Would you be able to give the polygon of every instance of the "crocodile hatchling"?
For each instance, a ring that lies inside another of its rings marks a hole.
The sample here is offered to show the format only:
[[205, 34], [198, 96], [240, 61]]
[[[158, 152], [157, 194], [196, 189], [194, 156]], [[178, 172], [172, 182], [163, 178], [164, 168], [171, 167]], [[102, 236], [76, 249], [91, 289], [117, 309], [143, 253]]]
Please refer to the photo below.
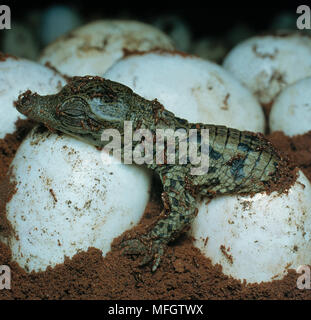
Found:
[[[247, 193], [252, 193], [264, 191], [270, 183], [276, 182], [280, 176], [282, 158], [267, 140], [261, 135], [216, 125], [189, 123], [166, 110], [157, 100], [149, 101], [136, 94], [125, 85], [98, 77], [85, 76], [71, 78], [58, 94], [41, 96], [28, 90], [19, 96], [15, 104], [17, 109], [29, 118], [43, 123], [49, 128], [56, 129], [99, 147], [103, 147], [107, 142], [101, 141], [101, 132], [108, 128], [117, 129], [122, 134], [124, 127], [124, 121], [132, 121], [134, 130], [138, 128], [147, 128], [154, 135], [159, 128], [183, 129], [187, 131], [194, 128], [198, 130], [198, 143], [201, 129], [209, 129], [209, 168], [208, 173], [201, 175], [191, 175], [190, 171], [193, 167], [192, 163], [180, 164], [143, 164], [155, 171], [159, 176], [163, 185], [162, 199], [164, 208], [158, 220], [149, 230], [147, 234], [141, 235], [135, 239], [125, 240], [121, 243], [125, 254], [138, 254], [143, 256], [142, 265], [153, 261], [152, 271], [156, 271], [167, 244], [189, 226], [198, 212], [197, 205], [198, 196], [211, 198], [218, 194]], [[176, 153], [179, 147], [176, 142]]]

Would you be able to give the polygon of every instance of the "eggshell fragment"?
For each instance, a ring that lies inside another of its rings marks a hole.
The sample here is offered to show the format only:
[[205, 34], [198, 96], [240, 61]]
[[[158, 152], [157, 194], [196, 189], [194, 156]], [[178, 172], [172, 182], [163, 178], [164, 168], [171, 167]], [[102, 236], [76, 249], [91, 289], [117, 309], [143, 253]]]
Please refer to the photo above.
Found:
[[39, 61], [44, 64], [48, 62], [55, 67], [61, 72], [70, 76], [87, 75], [101, 75], [112, 65], [118, 60], [125, 56], [127, 52], [134, 51], [144, 51], [158, 48], [172, 50], [173, 47], [171, 39], [159, 30], [149, 25], [135, 21], [119, 20], [100, 20], [82, 26], [59, 38], [44, 49]]
[[112, 164], [108, 166], [102, 162], [101, 152], [91, 145], [65, 135], [59, 135], [48, 132], [43, 133], [36, 127], [24, 141], [20, 147], [12, 163], [13, 174], [11, 178], [12, 182], [16, 184], [17, 191], [7, 205], [7, 218], [10, 222], [14, 230], [14, 234], [10, 239], [0, 239], [9, 244], [12, 251], [13, 259], [28, 271], [45, 270], [47, 266], [53, 266], [64, 261], [65, 256], [71, 257], [81, 250], [87, 250], [89, 246], [101, 249], [104, 255], [109, 251], [112, 240], [139, 222], [149, 198], [149, 190], [151, 181], [149, 172], [133, 165]]
[[214, 63], [189, 55], [160, 51], [162, 52], [153, 52], [137, 55], [132, 55], [119, 61], [105, 73], [104, 77], [127, 85], [135, 92], [149, 100], [156, 99], [177, 116], [192, 122], [210, 123], [224, 125], [243, 130], [263, 132], [264, 128], [264, 118], [262, 109], [254, 97], [231, 75], [225, 70]]
[[28, 90], [35, 92], [42, 95], [57, 93], [66, 82], [64, 78], [48, 68], [37, 63], [23, 59], [3, 56], [3, 58], [0, 57], [0, 119], [0, 139], [4, 137], [7, 133], [13, 133], [15, 130], [15, 123], [19, 118], [24, 119], [26, 118], [17, 111], [13, 105], [13, 101], [17, 100], [19, 94]]
[[280, 95], [277, 98], [272, 107], [269, 120], [270, 122], [270, 127], [271, 131], [283, 131], [288, 136], [292, 136], [306, 133], [311, 130], [311, 77], [299, 81], [284, 89]]
[[287, 273], [288, 269], [295, 269], [301, 265], [310, 265], [311, 261], [310, 251], [311, 247], [311, 184], [301, 171], [299, 177], [287, 194], [279, 194], [275, 191], [269, 195], [261, 192], [252, 196], [226, 196], [214, 198], [208, 205], [202, 203], [192, 227], [192, 235], [196, 239], [194, 243], [206, 257], [210, 258], [213, 264], [220, 264], [224, 273], [240, 280], [244, 279], [249, 283], [259, 283], [263, 281], [270, 281], [276, 279], [282, 279]]
[[265, 105], [271, 104], [275, 98], [286, 86], [306, 77], [311, 76], [311, 62], [310, 58], [311, 52], [311, 38], [306, 35], [295, 33], [278, 33], [280, 34], [253, 37], [241, 43], [234, 47], [224, 60], [223, 67], [229, 71], [258, 98], [259, 102]]

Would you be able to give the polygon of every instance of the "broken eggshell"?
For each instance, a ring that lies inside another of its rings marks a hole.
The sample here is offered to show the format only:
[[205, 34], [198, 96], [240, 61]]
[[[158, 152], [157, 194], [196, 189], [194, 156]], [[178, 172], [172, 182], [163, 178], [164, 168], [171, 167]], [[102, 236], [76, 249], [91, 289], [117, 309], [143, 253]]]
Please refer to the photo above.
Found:
[[264, 132], [265, 122], [263, 112], [261, 107], [251, 93], [246, 89], [229, 73], [220, 66], [197, 57], [175, 52], [156, 51], [142, 54], [133, 54], [119, 61], [110, 68], [102, 77], [128, 85], [136, 93], [150, 100], [156, 99], [177, 116], [195, 123], [204, 123], [224, 125], [242, 130], [248, 130], [258, 132]]
[[116, 163], [108, 164], [103, 161], [102, 153], [93, 146], [65, 135], [54, 134], [36, 127], [30, 133], [19, 148], [11, 166], [12, 172], [10, 181], [16, 185], [16, 191], [7, 205], [7, 218], [14, 230], [13, 235], [9, 238], [0, 238], [4, 242], [8, 244], [11, 249], [13, 258], [22, 267], [28, 271], [39, 271], [63, 262], [65, 257], [70, 257], [82, 250], [86, 250], [90, 247], [95, 247], [101, 250], [104, 256], [109, 250], [113, 239], [132, 227], [140, 220], [148, 201], [151, 178], [150, 172], [132, 165], [125, 165]]
[[292, 136], [300, 134], [305, 134], [311, 130], [311, 94], [310, 90], [311, 86], [311, 77], [295, 82], [293, 85], [286, 87], [277, 98], [272, 107], [269, 118], [270, 128], [271, 131], [283, 131], [288, 136]]
[[174, 49], [171, 39], [159, 30], [147, 24], [135, 21], [121, 20], [100, 20], [85, 25], [74, 30], [69, 33], [62, 36], [49, 45], [44, 49], [39, 61], [44, 64], [48, 62], [62, 73], [71, 76], [94, 75], [101, 75], [112, 65], [118, 60], [125, 56], [127, 52], [136, 51], [144, 51], [156, 48], [166, 49], [170, 50]]
[[15, 132], [15, 122], [19, 119], [26, 119], [23, 115], [17, 111], [13, 104], [19, 94], [28, 90], [35, 92], [42, 95], [57, 93], [66, 82], [64, 78], [48, 68], [37, 63], [27, 60], [4, 55], [2, 60], [0, 56], [0, 81], [1, 85], [0, 94], [0, 139], [4, 138], [6, 134]]
[[280, 194], [274, 191], [269, 195], [262, 193], [258, 193], [253, 196], [246, 196], [234, 195], [218, 197], [212, 200], [208, 204], [202, 203], [197, 216], [194, 221], [191, 232], [195, 239], [194, 244], [206, 257], [210, 258], [213, 264], [220, 264], [224, 274], [243, 281], [245, 279], [247, 283], [257, 283], [271, 281], [275, 279], [282, 279], [287, 273], [288, 269], [295, 269], [301, 265], [311, 265], [311, 251], [311, 183], [300, 170], [298, 178], [294, 185], [289, 189], [288, 193]]
[[310, 58], [311, 52], [311, 38], [306, 35], [298, 33], [279, 33], [278, 34], [252, 37], [242, 42], [232, 49], [225, 59], [223, 64], [224, 68], [230, 72], [257, 97], [259, 102], [264, 105], [270, 105], [281, 91], [287, 86], [297, 81], [306, 77], [311, 76], [311, 62]]

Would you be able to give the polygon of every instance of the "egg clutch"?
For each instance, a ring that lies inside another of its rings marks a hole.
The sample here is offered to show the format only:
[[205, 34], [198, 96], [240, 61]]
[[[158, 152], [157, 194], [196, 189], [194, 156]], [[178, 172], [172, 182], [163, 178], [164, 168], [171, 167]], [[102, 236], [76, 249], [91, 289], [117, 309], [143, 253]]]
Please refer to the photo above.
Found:
[[[0, 59], [0, 105], [3, 111], [0, 120], [0, 139], [14, 132], [16, 122], [21, 116], [12, 104], [23, 91], [30, 90], [41, 95], [55, 94], [67, 83], [65, 75], [95, 75], [127, 85], [136, 93], [149, 100], [156, 99], [177, 116], [192, 122], [208, 123], [228, 126], [241, 130], [265, 133], [266, 119], [270, 113], [269, 124], [272, 131], [281, 130], [290, 135], [303, 134], [311, 130], [309, 86], [311, 74], [311, 39], [298, 33], [253, 37], [239, 44], [227, 55], [222, 66], [198, 57], [176, 51], [170, 38], [154, 27], [133, 21], [105, 20], [90, 23], [75, 30], [47, 46], [42, 53], [39, 63], [6, 55]], [[65, 256], [71, 258], [78, 252], [93, 247], [100, 249], [104, 256], [110, 251], [112, 240], [138, 224], [149, 201], [152, 184], [152, 175], [149, 171], [134, 165], [114, 164], [103, 166], [101, 152], [94, 147], [71, 137], [43, 130], [35, 126], [19, 147], [10, 167], [10, 181], [16, 185], [16, 191], [6, 206], [7, 218], [14, 231], [14, 236], [6, 237], [0, 234], [0, 241], [8, 245], [12, 252], [13, 259], [28, 272], [41, 271], [64, 262]], [[194, 239], [193, 244], [214, 264], [220, 264], [224, 274], [248, 283], [258, 283], [283, 278], [289, 269], [294, 269], [301, 265], [311, 265], [311, 184], [302, 171], [298, 171], [297, 180], [286, 193], [260, 193], [253, 196], [239, 196], [235, 195], [218, 197], [207, 203], [203, 199], [189, 233]], [[46, 65], [52, 66], [59, 71], [53, 70]]]

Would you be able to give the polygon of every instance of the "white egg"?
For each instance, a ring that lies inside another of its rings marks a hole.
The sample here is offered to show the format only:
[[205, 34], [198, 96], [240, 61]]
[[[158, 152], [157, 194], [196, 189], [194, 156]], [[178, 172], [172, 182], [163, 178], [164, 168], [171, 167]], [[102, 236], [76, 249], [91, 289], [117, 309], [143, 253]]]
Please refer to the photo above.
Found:
[[100, 75], [118, 60], [125, 56], [127, 52], [136, 51], [144, 51], [159, 48], [171, 50], [173, 47], [171, 39], [159, 30], [149, 25], [135, 21], [119, 20], [100, 20], [85, 25], [59, 38], [44, 49], [39, 61], [44, 64], [48, 62], [55, 67], [61, 72], [70, 76], [87, 75]]
[[11, 29], [6, 30], [6, 29], [2, 30], [1, 34], [2, 38], [1, 45], [1, 51], [10, 54], [32, 60], [37, 60], [39, 53], [39, 43], [35, 36], [33, 31], [28, 25], [23, 23], [20, 23], [13, 21]]
[[169, 35], [172, 40], [173, 40], [177, 50], [186, 51], [190, 50], [191, 42], [191, 33], [189, 25], [179, 16], [175, 15], [166, 14], [158, 17], [154, 20], [153, 25]]
[[78, 12], [73, 7], [65, 5], [52, 5], [43, 11], [41, 19], [40, 34], [41, 40], [44, 46], [45, 45], [53, 41], [58, 37], [81, 25], [82, 20]]
[[13, 102], [18, 99], [18, 95], [27, 90], [30, 90], [39, 94], [43, 95], [57, 93], [66, 82], [64, 78], [45, 66], [28, 60], [4, 56], [0, 61], [0, 116], [0, 139], [4, 137], [7, 133], [13, 133], [15, 130], [15, 123], [19, 118], [24, 119], [26, 118], [18, 112], [13, 105]]
[[192, 53], [204, 59], [212, 61], [217, 63], [223, 60], [227, 52], [227, 49], [224, 43], [224, 42], [217, 38], [209, 37], [203, 37], [205, 38], [200, 38], [193, 43], [192, 46]]
[[288, 136], [292, 136], [306, 133], [311, 130], [311, 77], [298, 81], [292, 85], [285, 88], [277, 98], [272, 107], [269, 118], [271, 131], [283, 131]]
[[206, 257], [210, 258], [213, 264], [220, 264], [224, 273], [240, 280], [244, 279], [249, 283], [258, 283], [283, 278], [287, 273], [288, 269], [295, 269], [301, 265], [310, 265], [311, 261], [311, 184], [300, 170], [298, 179], [286, 195], [274, 192], [269, 195], [261, 192], [253, 196], [224, 196], [215, 198], [207, 205], [202, 203], [192, 227], [192, 235], [196, 239], [194, 243]]
[[237, 45], [227, 56], [223, 64], [224, 68], [228, 70], [258, 98], [259, 102], [265, 105], [271, 104], [275, 98], [286, 86], [306, 77], [311, 76], [311, 38], [305, 35], [296, 33], [286, 34], [259, 36], [253, 37]]
[[86, 250], [90, 247], [95, 247], [101, 249], [104, 255], [109, 251], [112, 240], [139, 222], [149, 198], [151, 179], [150, 172], [132, 165], [114, 164], [108, 165], [103, 162], [101, 153], [95, 147], [65, 135], [60, 136], [49, 132], [41, 133], [37, 126], [22, 143], [12, 163], [12, 172], [11, 181], [16, 184], [17, 191], [7, 205], [7, 217], [14, 229], [14, 235], [8, 239], [0, 239], [10, 246], [14, 260], [27, 270], [45, 270], [47, 266], [53, 266], [63, 262], [65, 256], [71, 257], [81, 250]]
[[193, 122], [220, 124], [243, 130], [263, 132], [265, 125], [263, 112], [259, 104], [249, 91], [242, 86], [233, 76], [221, 67], [214, 63], [206, 61], [200, 58], [183, 54], [159, 51], [136, 55], [132, 55], [119, 61], [105, 73], [104, 77], [127, 85], [135, 92], [144, 97], [151, 100], [156, 98], [169, 110], [173, 112], [178, 116]]

